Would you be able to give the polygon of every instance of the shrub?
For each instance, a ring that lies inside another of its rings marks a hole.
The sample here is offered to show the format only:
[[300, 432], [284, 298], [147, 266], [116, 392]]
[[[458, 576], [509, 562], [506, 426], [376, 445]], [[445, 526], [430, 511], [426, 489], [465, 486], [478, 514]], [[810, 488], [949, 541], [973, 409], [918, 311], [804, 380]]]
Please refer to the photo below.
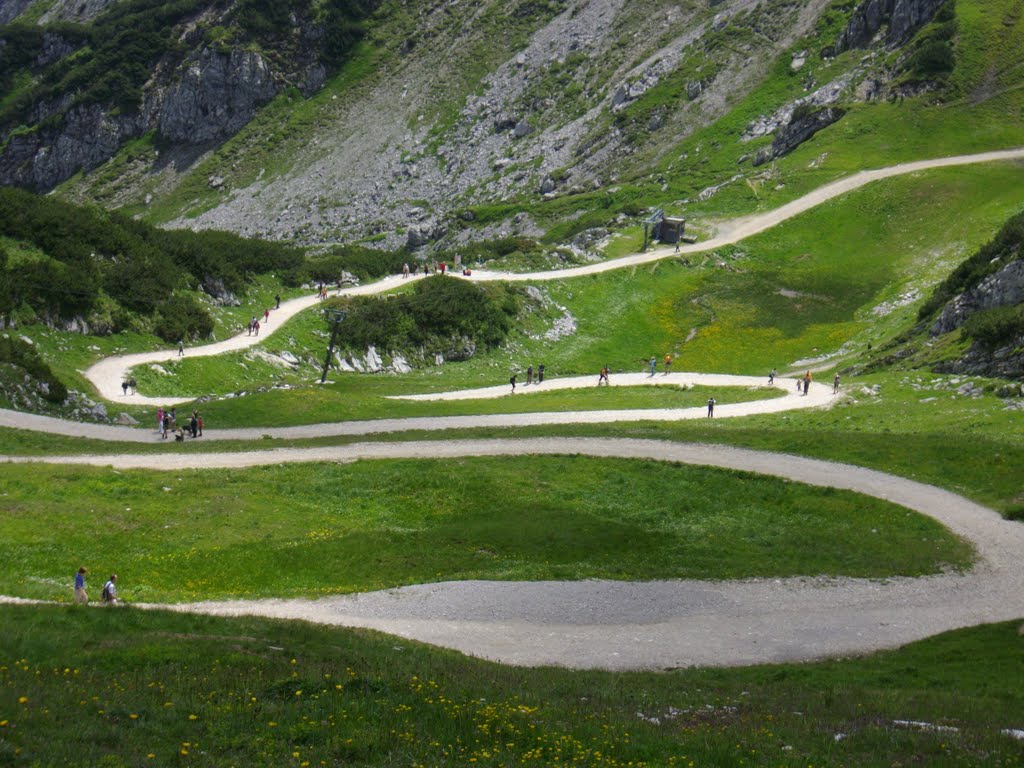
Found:
[[952, 46], [948, 41], [934, 40], [923, 45], [912, 54], [907, 62], [906, 69], [912, 76], [923, 78], [937, 78], [948, 74], [953, 70], [955, 62], [954, 52]]
[[1017, 305], [1000, 307], [978, 312], [968, 317], [963, 327], [963, 333], [988, 348], [995, 348], [1002, 345], [1015, 342], [1014, 340], [1024, 336], [1024, 305]]
[[383, 298], [351, 298], [338, 303], [350, 313], [341, 326], [343, 343], [351, 349], [363, 349], [371, 345], [390, 350], [397, 350], [412, 346], [433, 346], [442, 341], [459, 337], [471, 340], [478, 346], [493, 348], [505, 339], [519, 310], [518, 292], [499, 286], [479, 286], [465, 280], [437, 275], [417, 283], [412, 293]]
[[214, 321], [205, 308], [194, 297], [187, 295], [175, 295], [161, 303], [157, 311], [154, 332], [161, 338], [171, 343], [184, 339], [206, 338], [213, 332]]

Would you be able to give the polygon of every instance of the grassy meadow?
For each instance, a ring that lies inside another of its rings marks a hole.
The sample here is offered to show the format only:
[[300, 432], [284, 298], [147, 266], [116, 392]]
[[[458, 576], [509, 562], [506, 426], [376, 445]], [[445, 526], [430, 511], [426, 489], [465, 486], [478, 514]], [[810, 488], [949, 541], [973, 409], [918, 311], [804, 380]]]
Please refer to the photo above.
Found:
[[247, 618], [224, 619], [125, 609], [0, 606], [0, 759], [5, 765], [146, 766], [308, 766], [566, 765], [615, 767], [780, 766], [785, 768], [904, 765], [1009, 767], [1021, 764], [1021, 744], [1006, 732], [1024, 727], [1024, 650], [1016, 623], [984, 626], [949, 633], [865, 658], [720, 670], [682, 669], [645, 673], [576, 672], [501, 666], [374, 633]]
[[[0, 575], [8, 594], [69, 601], [69, 578], [81, 563], [94, 573], [119, 572], [121, 594], [130, 601], [160, 602], [208, 599], [310, 596], [365, 591], [433, 581], [475, 579], [522, 580], [776, 577], [811, 574], [877, 577], [931, 573], [970, 565], [972, 550], [935, 522], [878, 499], [742, 473], [653, 462], [559, 456], [514, 458], [427, 459], [163, 472], [113, 470], [109, 468], [0, 466], [5, 514], [0, 520]], [[49, 530], [53, 538], [39, 540], [39, 529]]]

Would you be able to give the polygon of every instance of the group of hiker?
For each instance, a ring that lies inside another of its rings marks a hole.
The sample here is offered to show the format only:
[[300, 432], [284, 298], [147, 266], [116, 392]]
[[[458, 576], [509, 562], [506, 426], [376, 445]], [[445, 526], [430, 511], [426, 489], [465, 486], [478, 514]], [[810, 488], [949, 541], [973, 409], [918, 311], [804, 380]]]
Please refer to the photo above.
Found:
[[[536, 379], [534, 366], [530, 363], [525, 372], [526, 381], [524, 385], [538, 384], [543, 383], [545, 376], [545, 365], [542, 363], [536, 367]], [[512, 374], [509, 381], [511, 386], [511, 390], [514, 394], [516, 388], [518, 372]]]
[[203, 436], [203, 419], [197, 410], [193, 410], [190, 418], [182, 425], [177, 424], [176, 408], [165, 409], [161, 406], [157, 411], [157, 430], [160, 435], [161, 439], [167, 439], [168, 435], [173, 434], [176, 442], [183, 442], [186, 434], [194, 438]]
[[[85, 604], [89, 602], [89, 598], [86, 590], [85, 577], [88, 571], [84, 566], [79, 568], [74, 578], [74, 602], [80, 604]], [[101, 599], [104, 604], [115, 605], [119, 603], [116, 584], [118, 577], [116, 573], [112, 573], [102, 589], [101, 595]]]

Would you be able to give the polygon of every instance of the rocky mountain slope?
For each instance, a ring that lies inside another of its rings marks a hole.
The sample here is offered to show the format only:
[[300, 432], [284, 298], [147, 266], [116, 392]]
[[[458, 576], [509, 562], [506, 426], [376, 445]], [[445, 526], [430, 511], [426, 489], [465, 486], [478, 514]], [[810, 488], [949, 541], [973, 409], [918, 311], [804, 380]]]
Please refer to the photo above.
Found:
[[[0, 182], [44, 190], [63, 183], [62, 193], [79, 200], [98, 200], [177, 227], [214, 228], [314, 244], [365, 238], [391, 247], [457, 240], [473, 208], [515, 200], [577, 195], [643, 176], [678, 149], [680, 142], [720, 118], [781, 68], [797, 87], [766, 102], [763, 115], [734, 140], [736, 156], [759, 165], [782, 156], [843, 116], [842, 103], [884, 94], [893, 71], [850, 54], [838, 68], [832, 58], [846, 48], [874, 45], [884, 51], [907, 41], [937, 13], [939, 0], [888, 3], [870, 0], [858, 7], [826, 0], [727, 0], [709, 5], [650, 0], [556, 0], [408, 2], [269, 3], [263, 0], [188, 0], [168, 5], [147, 0], [77, 3], [1, 0], [2, 18], [38, 17], [38, 25], [14, 24], [0, 32], [8, 74], [0, 119]], [[144, 19], [151, 49], [102, 89], [77, 74], [124, 51], [101, 45]], [[521, 216], [500, 218], [483, 235], [540, 234], [545, 224]]]

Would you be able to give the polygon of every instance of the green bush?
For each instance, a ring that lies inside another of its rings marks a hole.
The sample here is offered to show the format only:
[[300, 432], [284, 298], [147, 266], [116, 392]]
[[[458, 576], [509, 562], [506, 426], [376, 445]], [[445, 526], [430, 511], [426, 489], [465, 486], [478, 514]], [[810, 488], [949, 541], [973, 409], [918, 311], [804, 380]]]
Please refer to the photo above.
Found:
[[995, 348], [1005, 344], [1012, 343], [1019, 338], [1024, 337], [1024, 305], [1016, 305], [996, 308], [975, 313], [966, 320], [963, 327], [963, 333], [988, 348]]
[[241, 291], [252, 276], [279, 270], [284, 276], [300, 270], [305, 256], [301, 250], [281, 243], [245, 239], [232, 233], [209, 231], [199, 233], [161, 230], [119, 214], [75, 205], [13, 189], [0, 189], [0, 235], [31, 245], [46, 254], [47, 259], [24, 262], [6, 276], [6, 298], [0, 302], [15, 306], [27, 305], [41, 315], [66, 319], [87, 313], [94, 307], [100, 288], [126, 308], [149, 316], [177, 289], [220, 279], [228, 290]]
[[467, 338], [480, 347], [491, 348], [498, 346], [506, 337], [519, 310], [519, 292], [503, 286], [480, 286], [461, 279], [437, 275], [415, 284], [413, 292], [392, 296], [386, 299], [361, 297], [339, 301], [334, 305], [348, 310], [348, 314], [341, 327], [343, 345], [360, 351], [371, 345], [394, 351], [421, 346], [431, 347], [454, 338]]
[[400, 273], [403, 264], [410, 261], [410, 254], [404, 251], [384, 251], [358, 245], [344, 245], [335, 247], [325, 255], [308, 259], [304, 265], [302, 271], [304, 281], [331, 283], [337, 281], [343, 272], [349, 272], [363, 281]]
[[952, 46], [948, 41], [934, 40], [923, 45], [910, 56], [906, 68], [910, 75], [921, 78], [937, 78], [952, 72], [955, 62], [955, 56]]
[[153, 332], [161, 338], [171, 343], [181, 340], [191, 340], [208, 337], [212, 333], [214, 326], [213, 319], [202, 305], [191, 295], [176, 295], [165, 300], [158, 308]]

